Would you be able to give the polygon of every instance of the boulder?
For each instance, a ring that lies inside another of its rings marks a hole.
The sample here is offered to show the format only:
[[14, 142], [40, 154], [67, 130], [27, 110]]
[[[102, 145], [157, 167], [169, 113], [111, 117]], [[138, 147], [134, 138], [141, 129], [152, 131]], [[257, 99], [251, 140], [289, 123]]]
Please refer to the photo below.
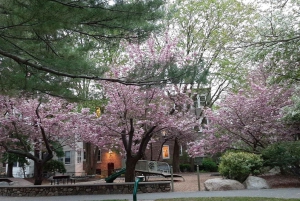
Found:
[[225, 179], [219, 178], [215, 178], [213, 179], [209, 179], [204, 182], [205, 190], [208, 191], [218, 191], [235, 190], [240, 190], [245, 189], [245, 186], [241, 183], [235, 180]]
[[258, 177], [253, 176], [249, 176], [243, 183], [245, 185], [246, 189], [269, 189], [270, 187], [265, 179]]
[[269, 175], [276, 175], [281, 173], [280, 168], [279, 167], [275, 167], [271, 169], [270, 169], [268, 173], [266, 174]]

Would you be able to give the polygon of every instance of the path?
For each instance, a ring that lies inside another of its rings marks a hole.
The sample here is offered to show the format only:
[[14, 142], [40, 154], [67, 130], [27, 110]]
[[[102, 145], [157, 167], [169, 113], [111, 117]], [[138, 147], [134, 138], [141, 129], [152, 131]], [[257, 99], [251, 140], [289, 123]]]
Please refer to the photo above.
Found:
[[[143, 200], [144, 201], [152, 201], [156, 199], [171, 198], [176, 198], [199, 197], [258, 197], [281, 198], [296, 198], [300, 199], [300, 188], [284, 188], [282, 189], [275, 189], [253, 190], [245, 190], [223, 191], [217, 191], [211, 192], [207, 191], [193, 192], [179, 192], [159, 193], [137, 194], [137, 198], [139, 201]], [[64, 196], [42, 197], [6, 197], [0, 196], [0, 201], [90, 201], [109, 200], [118, 199], [123, 200], [125, 199], [132, 200], [133, 198], [132, 194], [121, 194], [115, 195], [92, 195]]]

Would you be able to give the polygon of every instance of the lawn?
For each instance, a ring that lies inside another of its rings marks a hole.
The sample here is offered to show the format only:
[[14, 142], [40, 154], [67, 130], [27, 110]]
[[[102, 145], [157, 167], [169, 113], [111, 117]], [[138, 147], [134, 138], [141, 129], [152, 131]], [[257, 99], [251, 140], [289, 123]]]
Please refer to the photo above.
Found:
[[[274, 198], [260, 198], [242, 197], [235, 197], [217, 198], [204, 197], [202, 198], [181, 198], [163, 199], [158, 199], [154, 201], [283, 201], [281, 200], [288, 201], [300, 201], [300, 199], [292, 199]], [[105, 201], [129, 201], [127, 200], [102, 200]], [[96, 201], [98, 200], [93, 200]]]
[[285, 200], [296, 201], [300, 201], [300, 199], [291, 199], [273, 198], [260, 198], [242, 197], [228, 197], [224, 198], [185, 198], [167, 199], [158, 199], [154, 201], [280, 201]]

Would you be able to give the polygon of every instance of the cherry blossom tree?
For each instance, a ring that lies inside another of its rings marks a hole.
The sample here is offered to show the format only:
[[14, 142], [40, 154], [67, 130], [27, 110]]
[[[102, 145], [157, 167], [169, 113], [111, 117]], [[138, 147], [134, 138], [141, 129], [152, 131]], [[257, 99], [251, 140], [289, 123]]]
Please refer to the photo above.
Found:
[[193, 156], [201, 156], [209, 154], [215, 154], [230, 149], [242, 150], [257, 153], [267, 146], [276, 142], [292, 140], [295, 133], [293, 129], [287, 126], [282, 119], [284, 114], [282, 109], [292, 103], [290, 98], [292, 90], [287, 87], [274, 84], [268, 84], [269, 75], [263, 71], [263, 67], [253, 70], [248, 78], [248, 88], [238, 91], [237, 93], [229, 92], [216, 108], [220, 108], [214, 111], [210, 110], [206, 110], [206, 115], [209, 119], [209, 123], [204, 131], [201, 139], [190, 144], [189, 154]]
[[[106, 146], [110, 146], [115, 149], [123, 150], [122, 152], [126, 154], [126, 165], [125, 182], [134, 181], [135, 167], [138, 160], [142, 159], [150, 141], [155, 141], [155, 136], [161, 135], [162, 130], [177, 130], [172, 133], [188, 137], [194, 134], [194, 127], [196, 123], [195, 115], [191, 114], [188, 107], [192, 102], [187, 93], [183, 93], [182, 89], [175, 85], [169, 84], [162, 86], [127, 86], [117, 83], [104, 83], [105, 94], [109, 101], [105, 108], [102, 115], [98, 118], [100, 131], [93, 136], [89, 135], [89, 140], [99, 146], [96, 142], [97, 140], [103, 148], [103, 141], [107, 142]], [[136, 75], [151, 77], [156, 75], [159, 71], [164, 70], [166, 74], [175, 64], [178, 69], [188, 60], [181, 58], [172, 40], [166, 40], [165, 46], [157, 50], [154, 41], [151, 37], [145, 45], [140, 45], [126, 44], [128, 56], [127, 61], [124, 65], [116, 65], [108, 76], [115, 77], [126, 77]], [[143, 73], [138, 71], [144, 69]], [[84, 135], [83, 140], [87, 141]]]
[[[75, 111], [75, 105], [60, 99], [51, 97], [35, 99], [29, 98], [14, 98], [1, 95], [0, 98], [0, 110], [1, 114], [0, 119], [0, 145], [1, 151], [3, 151], [25, 157], [34, 161], [35, 169], [34, 175], [35, 179], [34, 185], [41, 185], [43, 179], [42, 176], [44, 164], [48, 161], [53, 158], [56, 146], [53, 145], [58, 143], [62, 146], [67, 145], [75, 147], [76, 142], [81, 138], [77, 138], [83, 129], [86, 129], [85, 125], [81, 125], [82, 114]], [[42, 152], [43, 157], [39, 156]], [[84, 116], [88, 116], [85, 113]]]
[[[160, 135], [163, 130], [168, 129], [175, 129], [181, 132], [179, 134], [188, 136], [194, 134], [195, 119], [194, 115], [190, 114], [189, 111], [183, 108], [180, 110], [173, 106], [175, 104], [182, 107], [190, 101], [189, 97], [178, 90], [176, 94], [168, 95], [163, 89], [156, 87], [150, 87], [146, 89], [135, 86], [127, 86], [115, 83], [117, 84], [109, 84], [105, 86], [107, 95], [110, 101], [106, 107], [103, 115], [99, 118], [99, 122], [101, 129], [101, 133], [105, 133], [105, 141], [112, 145], [116, 149], [124, 150], [126, 154], [126, 167], [125, 182], [134, 181], [134, 174], [135, 166], [138, 160], [142, 159], [143, 156], [150, 140], [154, 141], [154, 137]], [[100, 137], [95, 136], [97, 140]]]

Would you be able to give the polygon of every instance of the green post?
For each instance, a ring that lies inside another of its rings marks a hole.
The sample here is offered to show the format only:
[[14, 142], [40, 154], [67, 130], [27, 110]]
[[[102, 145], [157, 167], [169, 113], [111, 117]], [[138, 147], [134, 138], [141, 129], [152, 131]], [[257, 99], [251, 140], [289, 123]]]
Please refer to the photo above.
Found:
[[171, 172], [171, 184], [172, 192], [174, 192], [174, 186], [173, 173], [173, 168], [174, 167], [170, 166]]
[[136, 196], [138, 187], [138, 183], [141, 181], [143, 181], [144, 177], [145, 176], [137, 176], [135, 182], [133, 192], [133, 201], [137, 201], [137, 197]]
[[201, 189], [200, 186], [200, 176], [199, 169], [199, 165], [197, 165], [197, 171], [198, 185], [198, 191], [202, 190]]

